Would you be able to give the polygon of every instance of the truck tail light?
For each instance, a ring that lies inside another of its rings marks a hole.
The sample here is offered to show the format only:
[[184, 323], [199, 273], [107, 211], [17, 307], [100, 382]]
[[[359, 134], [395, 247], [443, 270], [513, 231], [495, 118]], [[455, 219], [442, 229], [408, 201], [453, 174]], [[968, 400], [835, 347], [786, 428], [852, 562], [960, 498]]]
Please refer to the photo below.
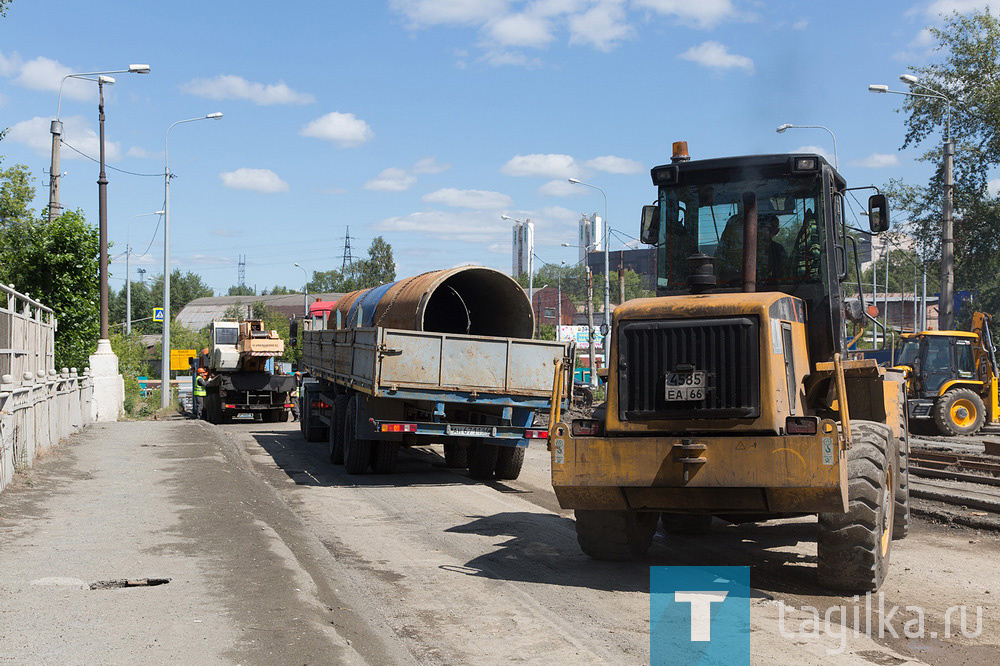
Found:
[[236, 405], [234, 404], [228, 404], [224, 405], [225, 410], [226, 409], [232, 410], [236, 408]]
[[288, 408], [293, 408], [295, 404], [291, 403], [287, 403], [283, 405], [283, 407]]
[[394, 424], [383, 424], [379, 427], [381, 432], [408, 433], [417, 432], [417, 423], [396, 423]]
[[818, 425], [819, 421], [818, 417], [812, 416], [788, 416], [786, 420], [785, 430], [788, 435], [815, 435], [818, 431]]
[[601, 421], [594, 419], [577, 419], [572, 421], [571, 430], [573, 436], [600, 436], [602, 432]]
[[529, 429], [525, 431], [525, 438], [530, 439], [548, 439], [548, 430], [533, 429]]

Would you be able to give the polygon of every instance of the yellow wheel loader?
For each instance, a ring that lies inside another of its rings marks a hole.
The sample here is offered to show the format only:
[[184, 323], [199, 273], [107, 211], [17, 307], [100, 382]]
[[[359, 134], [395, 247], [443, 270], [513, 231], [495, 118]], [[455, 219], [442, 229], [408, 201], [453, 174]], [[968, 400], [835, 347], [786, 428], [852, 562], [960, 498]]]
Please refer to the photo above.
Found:
[[[607, 401], [591, 419], [563, 420], [554, 399], [550, 439], [553, 487], [562, 507], [574, 509], [579, 545], [592, 558], [619, 560], [643, 557], [659, 524], [669, 533], [706, 530], [716, 515], [735, 522], [818, 513], [818, 579], [826, 587], [858, 592], [878, 589], [886, 575], [893, 538], [905, 536], [909, 517], [905, 396], [902, 374], [847, 355], [846, 322], [865, 319], [864, 302], [845, 299], [842, 286], [857, 255], [845, 218], [846, 182], [822, 156], [811, 154], [765, 155], [691, 161], [684, 142], [677, 142], [672, 162], [651, 170], [658, 203], [643, 208], [641, 238], [657, 248], [657, 297], [628, 301], [614, 312], [608, 363]], [[874, 234], [888, 229], [888, 211], [884, 194], [869, 197], [869, 223]], [[557, 376], [553, 390], [560, 397], [565, 389]]]
[[999, 420], [997, 364], [990, 328], [991, 318], [987, 313], [977, 312], [973, 314], [972, 332], [929, 330], [914, 334], [903, 334], [896, 356], [896, 367], [904, 371], [907, 377], [908, 413], [911, 422], [931, 422], [942, 435], [971, 435], [979, 431], [985, 423], [993, 423]]

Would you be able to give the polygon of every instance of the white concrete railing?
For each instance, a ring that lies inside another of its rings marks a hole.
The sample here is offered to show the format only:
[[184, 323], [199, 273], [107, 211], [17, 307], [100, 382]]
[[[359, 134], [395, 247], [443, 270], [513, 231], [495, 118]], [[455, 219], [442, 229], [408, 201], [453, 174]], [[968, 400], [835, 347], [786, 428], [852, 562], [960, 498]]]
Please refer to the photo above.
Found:
[[60, 374], [54, 368], [54, 335], [57, 324], [51, 309], [7, 286], [0, 285], [0, 491], [9, 483], [15, 471], [32, 464], [35, 456], [93, 420], [92, 407], [94, 383], [87, 368], [81, 376], [76, 369], [63, 368]]
[[0, 376], [0, 491], [7, 486], [16, 471], [31, 466], [36, 456], [92, 421], [91, 403], [93, 394], [93, 383], [87, 368], [82, 376], [74, 369], [64, 369], [60, 374], [51, 369], [47, 374], [38, 373], [34, 376], [26, 372], [20, 382], [14, 382], [11, 375]]

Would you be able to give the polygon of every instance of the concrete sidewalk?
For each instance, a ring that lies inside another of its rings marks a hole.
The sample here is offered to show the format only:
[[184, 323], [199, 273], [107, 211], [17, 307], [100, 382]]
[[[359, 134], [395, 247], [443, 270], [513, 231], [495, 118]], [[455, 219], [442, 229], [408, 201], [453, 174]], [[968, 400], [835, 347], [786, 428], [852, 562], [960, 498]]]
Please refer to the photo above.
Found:
[[[337, 602], [322, 558], [329, 555], [310, 539], [293, 513], [261, 479], [254, 475], [223, 429], [179, 418], [160, 421], [95, 424], [56, 448], [0, 495], [0, 663], [262, 663], [361, 663], [365, 661], [334, 628]], [[168, 585], [91, 590], [94, 582], [169, 577]]]

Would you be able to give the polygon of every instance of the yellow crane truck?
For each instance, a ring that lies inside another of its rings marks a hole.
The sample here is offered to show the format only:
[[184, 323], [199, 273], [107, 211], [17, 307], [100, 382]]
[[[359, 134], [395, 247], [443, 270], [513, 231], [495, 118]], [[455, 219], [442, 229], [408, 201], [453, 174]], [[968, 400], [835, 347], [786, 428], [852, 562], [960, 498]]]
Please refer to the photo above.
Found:
[[[617, 560], [642, 558], [660, 522], [668, 533], [707, 529], [715, 515], [737, 523], [818, 513], [818, 579], [825, 587], [858, 592], [878, 589], [887, 573], [892, 539], [905, 537], [909, 518], [906, 415], [903, 374], [847, 355], [846, 322], [865, 318], [864, 302], [845, 298], [842, 287], [858, 254], [846, 221], [847, 183], [822, 156], [811, 154], [762, 155], [691, 161], [684, 142], [677, 142], [672, 163], [651, 169], [658, 203], [643, 208], [641, 238], [657, 250], [657, 297], [631, 300], [614, 311], [609, 354], [606, 403], [591, 419], [563, 420], [554, 399], [550, 440], [553, 486], [561, 507], [575, 510], [576, 530], [582, 551], [595, 558]], [[872, 234], [886, 230], [889, 222], [885, 195], [870, 196], [868, 216]], [[558, 373], [553, 391], [557, 398], [564, 390]]]
[[906, 372], [909, 416], [911, 422], [931, 421], [942, 435], [972, 435], [979, 431], [985, 423], [993, 423], [999, 420], [997, 362], [990, 327], [991, 317], [986, 313], [974, 312], [971, 332], [952, 330], [929, 330], [902, 336], [896, 356], [896, 367]]

